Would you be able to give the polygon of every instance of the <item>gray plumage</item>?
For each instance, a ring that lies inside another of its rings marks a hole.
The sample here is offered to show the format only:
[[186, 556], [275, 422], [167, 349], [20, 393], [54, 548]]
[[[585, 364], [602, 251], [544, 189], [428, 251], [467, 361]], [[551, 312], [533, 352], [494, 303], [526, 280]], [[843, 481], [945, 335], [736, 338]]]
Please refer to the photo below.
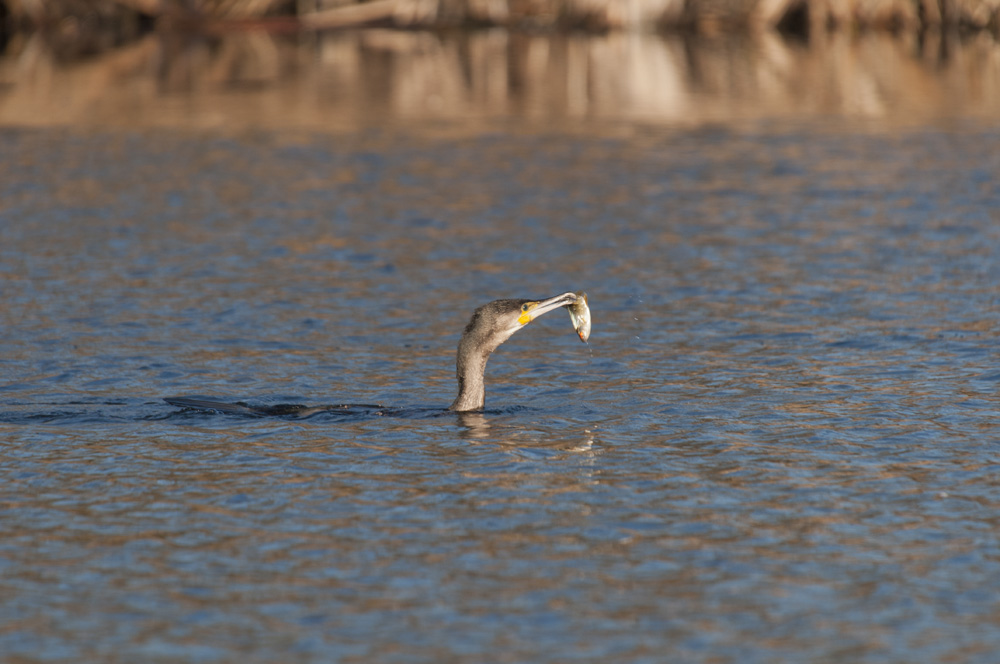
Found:
[[449, 408], [454, 411], [466, 411], [483, 409], [485, 401], [484, 377], [486, 364], [492, 352], [515, 333], [532, 320], [548, 312], [565, 306], [578, 304], [582, 297], [572, 293], [564, 294], [543, 300], [513, 299], [502, 299], [491, 302], [476, 309], [464, 331], [458, 347], [456, 363], [456, 372], [458, 383], [458, 395]]
[[517, 321], [522, 312], [520, 307], [531, 301], [526, 299], [502, 299], [491, 302], [476, 309], [464, 331], [458, 347], [456, 365], [456, 372], [458, 384], [458, 396], [449, 408], [455, 411], [468, 411], [484, 408], [485, 396], [484, 376], [486, 364], [492, 352], [523, 326]]

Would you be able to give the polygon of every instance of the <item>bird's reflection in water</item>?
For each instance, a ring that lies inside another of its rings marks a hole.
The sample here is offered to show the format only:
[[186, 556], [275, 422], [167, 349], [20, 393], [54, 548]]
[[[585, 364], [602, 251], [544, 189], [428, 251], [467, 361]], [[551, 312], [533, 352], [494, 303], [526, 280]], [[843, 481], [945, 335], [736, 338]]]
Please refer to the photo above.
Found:
[[596, 455], [594, 448], [594, 439], [588, 430], [585, 437], [577, 444], [567, 448], [565, 451], [577, 453], [587, 453], [591, 455]]
[[457, 412], [456, 414], [459, 423], [463, 428], [462, 437], [466, 439], [484, 439], [488, 437], [492, 427], [491, 426], [488, 419], [484, 413], [475, 411]]
[[568, 440], [560, 436], [560, 440], [547, 440], [542, 432], [531, 433], [513, 424], [491, 424], [490, 415], [477, 411], [455, 413], [459, 424], [462, 428], [461, 435], [463, 439], [472, 441], [493, 442], [513, 450], [544, 452], [545, 456], [561, 457], [566, 454], [581, 455], [594, 459], [600, 452], [592, 432], [586, 429], [578, 440]]

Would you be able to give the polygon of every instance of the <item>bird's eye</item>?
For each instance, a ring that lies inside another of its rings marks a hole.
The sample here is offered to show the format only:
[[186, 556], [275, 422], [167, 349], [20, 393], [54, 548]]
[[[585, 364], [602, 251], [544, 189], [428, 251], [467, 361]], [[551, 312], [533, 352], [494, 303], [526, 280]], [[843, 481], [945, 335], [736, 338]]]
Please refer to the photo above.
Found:
[[521, 306], [521, 311], [523, 312], [527, 312], [529, 309], [529, 305], [526, 303]]

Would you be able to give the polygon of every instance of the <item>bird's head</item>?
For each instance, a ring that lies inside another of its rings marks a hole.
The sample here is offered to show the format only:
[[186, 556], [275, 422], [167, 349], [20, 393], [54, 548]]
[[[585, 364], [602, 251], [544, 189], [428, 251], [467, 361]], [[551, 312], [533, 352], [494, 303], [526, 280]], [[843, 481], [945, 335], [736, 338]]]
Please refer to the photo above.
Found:
[[579, 296], [573, 293], [564, 294], [542, 300], [516, 299], [506, 299], [496, 300], [480, 307], [476, 310], [465, 331], [465, 336], [479, 340], [490, 352], [519, 330], [535, 319], [553, 310], [576, 303]]

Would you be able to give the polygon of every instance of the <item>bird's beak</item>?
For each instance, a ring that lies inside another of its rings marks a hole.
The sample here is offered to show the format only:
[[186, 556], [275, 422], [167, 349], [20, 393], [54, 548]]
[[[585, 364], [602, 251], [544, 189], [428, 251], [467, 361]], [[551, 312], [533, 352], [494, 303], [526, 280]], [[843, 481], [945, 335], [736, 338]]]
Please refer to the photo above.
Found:
[[568, 292], [545, 300], [534, 302], [529, 302], [524, 305], [524, 309], [518, 319], [518, 323], [523, 326], [526, 325], [536, 318], [544, 314], [567, 305], [575, 304], [579, 298], [575, 293]]

